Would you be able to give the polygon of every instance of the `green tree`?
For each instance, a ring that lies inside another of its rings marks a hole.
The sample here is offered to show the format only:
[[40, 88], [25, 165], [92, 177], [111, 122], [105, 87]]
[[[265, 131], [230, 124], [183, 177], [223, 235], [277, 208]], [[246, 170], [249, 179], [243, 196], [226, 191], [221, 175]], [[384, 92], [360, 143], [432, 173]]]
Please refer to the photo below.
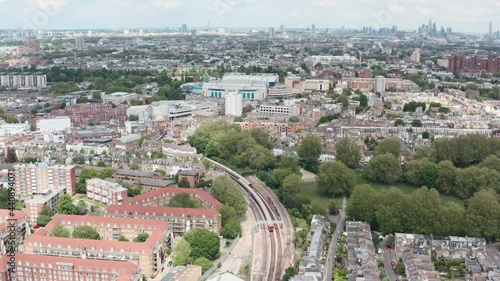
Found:
[[73, 161], [74, 164], [78, 164], [82, 165], [85, 164], [85, 158], [82, 156], [78, 156], [74, 157], [72, 161]]
[[361, 185], [355, 186], [353, 191], [350, 197], [346, 208], [346, 212], [348, 216], [353, 218], [359, 221], [364, 221], [374, 225], [376, 221], [375, 213], [377, 208], [378, 200], [378, 196], [376, 192], [371, 185], [365, 185]]
[[104, 168], [97, 173], [97, 177], [101, 179], [112, 178], [114, 173], [113, 169], [111, 168]]
[[95, 229], [90, 226], [78, 226], [73, 230], [72, 235], [73, 238], [87, 239], [96, 240], [101, 240], [101, 238], [99, 234]]
[[344, 137], [337, 143], [336, 148], [336, 160], [337, 160], [345, 164], [347, 167], [352, 168], [356, 167], [361, 159], [361, 153], [355, 142], [351, 139], [347, 137]]
[[141, 233], [137, 235], [133, 240], [133, 242], [144, 242], [149, 238], [149, 234], [145, 233]]
[[271, 138], [268, 132], [261, 128], [255, 128], [251, 130], [250, 129], [250, 134], [252, 137], [256, 142], [258, 144], [265, 148], [270, 149], [272, 149], [272, 145]]
[[195, 260], [201, 257], [204, 257], [212, 261], [218, 255], [220, 247], [220, 243], [218, 235], [205, 229], [196, 229], [188, 232], [184, 235], [184, 239], [190, 244], [192, 249], [191, 256]]
[[77, 213], [76, 207], [73, 203], [72, 201], [72, 197], [68, 194], [64, 194], [59, 198], [58, 213], [61, 214], [68, 214], [72, 215]]
[[393, 124], [397, 127], [399, 126], [403, 126], [405, 125], [403, 120], [401, 119], [396, 119], [395, 124]]
[[77, 205], [76, 208], [76, 214], [81, 215], [85, 215], [88, 211], [88, 207], [84, 200], [80, 200]]
[[436, 225], [436, 234], [440, 235], [444, 235], [465, 236], [465, 227], [464, 227], [466, 220], [466, 211], [463, 205], [453, 202], [449, 202], [445, 208], [443, 208], [439, 217], [439, 221]]
[[301, 143], [297, 149], [297, 153], [300, 158], [304, 162], [306, 169], [315, 171], [318, 165], [318, 161], [320, 154], [321, 156], [322, 148], [321, 142], [319, 138], [311, 134], [310, 134], [304, 138]]
[[415, 160], [409, 162], [406, 168], [406, 172], [405, 174], [408, 182], [416, 186], [421, 187], [419, 186], [435, 187], [438, 176], [438, 171], [435, 164], [427, 158], [424, 158]]
[[421, 121], [422, 120], [413, 120], [412, 123], [412, 127], [422, 127], [423, 125]]
[[51, 207], [47, 205], [43, 205], [42, 209], [40, 213], [40, 215], [43, 215], [51, 217], [54, 214], [52, 209]]
[[291, 116], [290, 118], [289, 116], [288, 122], [295, 123], [299, 122], [300, 120], [298, 116]]
[[203, 273], [210, 269], [213, 265], [213, 262], [208, 259], [204, 257], [199, 257], [201, 258], [196, 259], [193, 264], [196, 265], [200, 266], [202, 267], [202, 271]]
[[98, 167], [107, 167], [106, 163], [105, 162], [101, 160], [102, 161], [98, 161], [96, 165]]
[[489, 242], [500, 236], [500, 205], [497, 194], [492, 190], [482, 190], [477, 193], [467, 201], [467, 220], [465, 224], [466, 226], [468, 235], [475, 237], [485, 237]]
[[191, 262], [192, 259], [190, 257], [192, 250], [190, 243], [185, 240], [186, 239], [181, 239], [177, 244], [174, 249], [173, 254], [174, 252], [174, 266], [178, 266], [185, 265]]
[[429, 139], [430, 135], [430, 133], [426, 131], [422, 133], [422, 138], [425, 139]]
[[129, 239], [128, 239], [122, 235], [121, 234], [118, 240], [118, 241], [123, 242], [129, 242]]
[[406, 274], [406, 268], [404, 262], [400, 260], [400, 261], [397, 262], [396, 267], [396, 272], [400, 275], [405, 276]]
[[399, 159], [401, 151], [401, 143], [398, 139], [394, 138], [386, 138], [377, 145], [374, 152], [374, 156], [381, 155], [386, 153], [390, 153], [396, 157], [398, 159]]
[[222, 226], [224, 226], [227, 221], [234, 219], [238, 219], [238, 216], [234, 208], [230, 206], [226, 205], [223, 205], [223, 206], [219, 208], [219, 212], [221, 215]]
[[500, 158], [495, 155], [490, 155], [477, 166], [480, 168], [487, 168], [500, 172]]
[[277, 168], [273, 171], [273, 175], [276, 181], [281, 185], [286, 177], [292, 174], [297, 174], [295, 175], [301, 176], [299, 160], [297, 155], [291, 151], [287, 151], [279, 157], [279, 160], [277, 164]]
[[388, 184], [392, 184], [396, 183], [401, 176], [402, 172], [400, 162], [393, 154], [387, 153], [385, 154], [381, 154], [373, 157], [370, 161], [365, 167], [366, 174], [369, 179], [373, 181]]
[[436, 188], [442, 193], [448, 195], [452, 193], [455, 186], [456, 179], [457, 175], [457, 170], [451, 161], [446, 160], [440, 162], [437, 166], [438, 177], [436, 181]]
[[350, 194], [356, 184], [356, 174], [351, 170], [344, 164], [338, 161], [327, 161], [329, 162], [322, 163], [319, 170], [320, 170], [317, 180], [317, 185], [319, 190], [324, 193], [330, 196], [342, 194]]
[[130, 116], [129, 114], [128, 121], [137, 121], [139, 120], [139, 116], [137, 115], [135, 115], [131, 114]]
[[59, 237], [63, 237], [67, 238], [71, 237], [71, 235], [69, 231], [65, 229], [62, 225], [58, 224], [59, 225], [54, 226], [51, 232], [51, 236]]
[[349, 97], [343, 94], [339, 96], [337, 100], [337, 103], [341, 103], [344, 108], [348, 106], [349, 104]]
[[5, 159], [6, 162], [9, 163], [16, 163], [18, 160], [16, 150], [13, 148], [9, 147], [8, 149], [7, 147], [7, 155]]
[[234, 239], [235, 238], [239, 235], [241, 235], [242, 231], [241, 225], [239, 220], [234, 218], [224, 223], [224, 225], [221, 230], [221, 235], [226, 238], [230, 239]]
[[234, 122], [244, 122], [244, 121], [243, 117], [235, 117], [234, 120]]
[[173, 196], [170, 200], [168, 204], [169, 207], [180, 208], [201, 208], [201, 203], [200, 203], [194, 199], [191, 199], [188, 193], [177, 193], [177, 194]]
[[221, 176], [214, 179], [212, 183], [211, 195], [213, 196], [223, 204], [230, 206], [234, 208], [239, 218], [243, 217], [247, 210], [247, 204], [245, 198], [243, 194], [233, 181], [229, 177]]
[[360, 104], [360, 106], [364, 107], [368, 106], [368, 97], [366, 95], [362, 94], [361, 94], [359, 98]]
[[290, 174], [285, 178], [283, 182], [282, 187], [284, 191], [290, 194], [300, 194], [302, 189], [302, 183], [301, 178], [299, 175], [295, 174]]
[[186, 177], [182, 177], [178, 184], [178, 187], [183, 188], [189, 188], [191, 187], [189, 182]]
[[37, 218], [37, 225], [43, 227], [47, 225], [51, 220], [52, 218], [50, 216], [44, 215], [39, 215]]

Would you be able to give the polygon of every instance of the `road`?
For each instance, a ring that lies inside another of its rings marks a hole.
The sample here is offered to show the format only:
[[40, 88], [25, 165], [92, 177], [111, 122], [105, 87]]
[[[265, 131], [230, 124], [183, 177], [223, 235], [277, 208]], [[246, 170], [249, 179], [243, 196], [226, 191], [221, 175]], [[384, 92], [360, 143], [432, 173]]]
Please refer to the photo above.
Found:
[[384, 269], [386, 277], [387, 277], [392, 281], [397, 281], [398, 277], [394, 270], [392, 268], [392, 261], [395, 260], [394, 253], [388, 250], [387, 247], [386, 241], [385, 239], [380, 242], [380, 250], [381, 248], [383, 252], [384, 264]]
[[343, 198], [342, 209], [338, 211], [340, 212], [340, 217], [339, 222], [336, 226], [333, 236], [328, 249], [327, 256], [323, 278], [323, 281], [331, 281], [333, 278], [333, 269], [335, 264], [334, 261], [334, 256], [336, 255], [338, 243], [338, 239], [340, 236], [340, 232], [343, 230], [345, 221], [345, 212], [347, 201], [345, 195]]

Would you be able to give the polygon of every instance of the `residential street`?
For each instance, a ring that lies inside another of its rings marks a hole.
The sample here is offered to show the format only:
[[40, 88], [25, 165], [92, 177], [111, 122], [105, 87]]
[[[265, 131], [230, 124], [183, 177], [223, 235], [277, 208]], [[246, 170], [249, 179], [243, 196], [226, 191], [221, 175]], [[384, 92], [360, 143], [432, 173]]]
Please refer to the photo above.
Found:
[[333, 236], [328, 249], [327, 256], [323, 278], [323, 281], [331, 281], [333, 277], [334, 257], [336, 255], [338, 243], [338, 239], [340, 236], [340, 232], [344, 229], [345, 217], [345, 212], [347, 200], [345, 196], [343, 198], [342, 209], [338, 211], [340, 212], [340, 217], [339, 222], [336, 226]]
[[395, 259], [394, 257], [394, 253], [388, 250], [387, 247], [386, 241], [385, 239], [380, 242], [380, 248], [381, 248], [383, 252], [384, 264], [384, 269], [386, 277], [388, 277], [391, 281], [395, 281], [398, 280], [397, 274], [395, 272], [392, 268], [392, 266], [391, 262]]

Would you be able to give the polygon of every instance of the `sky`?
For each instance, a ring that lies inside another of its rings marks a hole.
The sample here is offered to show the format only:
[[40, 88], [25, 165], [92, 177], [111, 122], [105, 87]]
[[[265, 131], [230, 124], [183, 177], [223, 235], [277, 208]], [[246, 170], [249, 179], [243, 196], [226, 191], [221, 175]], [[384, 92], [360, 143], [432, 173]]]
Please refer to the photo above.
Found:
[[318, 28], [358, 28], [369, 26], [376, 28], [397, 26], [401, 30], [414, 30], [423, 24], [427, 24], [430, 18], [440, 27], [452, 27], [454, 31], [481, 33], [487, 33], [489, 29], [489, 21], [493, 20], [493, 31], [500, 30], [500, 0], [315, 0], [0, 0], [0, 29], [15, 29], [19, 28], [40, 30], [59, 29], [122, 29], [179, 27], [185, 23], [191, 28], [206, 27], [210, 21], [210, 27], [258, 27], [263, 28], [284, 26], [291, 28], [305, 28], [314, 24]]

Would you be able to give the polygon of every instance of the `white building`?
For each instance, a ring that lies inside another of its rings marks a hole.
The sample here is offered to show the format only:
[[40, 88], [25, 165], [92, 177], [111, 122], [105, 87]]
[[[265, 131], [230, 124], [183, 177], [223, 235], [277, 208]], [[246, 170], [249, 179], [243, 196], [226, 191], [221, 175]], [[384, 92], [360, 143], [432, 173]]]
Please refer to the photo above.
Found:
[[26, 123], [12, 124], [7, 123], [0, 125], [0, 136], [10, 135], [14, 135], [19, 134], [30, 131], [30, 126], [28, 121], [24, 122]]
[[289, 116], [297, 116], [301, 115], [302, 109], [301, 107], [297, 106], [285, 106], [265, 105], [261, 105], [259, 109], [259, 113], [263, 115], [268, 115]]
[[108, 154], [109, 152], [109, 146], [101, 145], [92, 145], [80, 143], [81, 144], [67, 144], [66, 146], [66, 150], [69, 151], [73, 151], [79, 153], [83, 152], [85, 154], [101, 154], [105, 153]]
[[36, 120], [37, 130], [41, 132], [46, 132], [60, 130], [64, 130], [72, 127], [71, 120], [69, 117], [64, 116], [62, 117], [58, 117], [51, 119], [40, 119]]
[[386, 88], [385, 77], [381, 76], [377, 76], [375, 79], [375, 86], [376, 92], [383, 93], [385, 92]]
[[243, 105], [243, 97], [241, 93], [234, 91], [230, 91], [232, 92], [227, 92], [225, 96], [225, 115], [228, 116], [241, 116], [243, 112], [242, 113]]
[[115, 105], [118, 105], [124, 102], [129, 102], [134, 99], [138, 99], [139, 97], [137, 94], [133, 93], [120, 92], [116, 92], [111, 94], [102, 96], [102, 102], [106, 104], [107, 103], [111, 103]]
[[42, 88], [47, 86], [47, 80], [46, 75], [37, 73], [33, 74], [9, 73], [10, 74], [4, 73], [0, 73], [0, 86], [10, 87], [17, 88]]
[[149, 105], [133, 106], [127, 109], [127, 116], [134, 115], [139, 116], [139, 121], [150, 119], [153, 120], [168, 120], [170, 123], [174, 118], [189, 117], [198, 112], [205, 112], [216, 115], [218, 112], [217, 107], [217, 103], [213, 102], [199, 101], [191, 100], [193, 101], [177, 100], [166, 100], [155, 102]]
[[206, 96], [223, 98], [230, 91], [236, 91], [242, 94], [242, 100], [264, 100], [268, 93], [268, 88], [276, 86], [279, 82], [279, 78], [278, 74], [270, 73], [261, 73], [248, 75], [241, 73], [226, 73], [221, 80], [216, 80], [204, 83], [203, 86], [203, 95]]

